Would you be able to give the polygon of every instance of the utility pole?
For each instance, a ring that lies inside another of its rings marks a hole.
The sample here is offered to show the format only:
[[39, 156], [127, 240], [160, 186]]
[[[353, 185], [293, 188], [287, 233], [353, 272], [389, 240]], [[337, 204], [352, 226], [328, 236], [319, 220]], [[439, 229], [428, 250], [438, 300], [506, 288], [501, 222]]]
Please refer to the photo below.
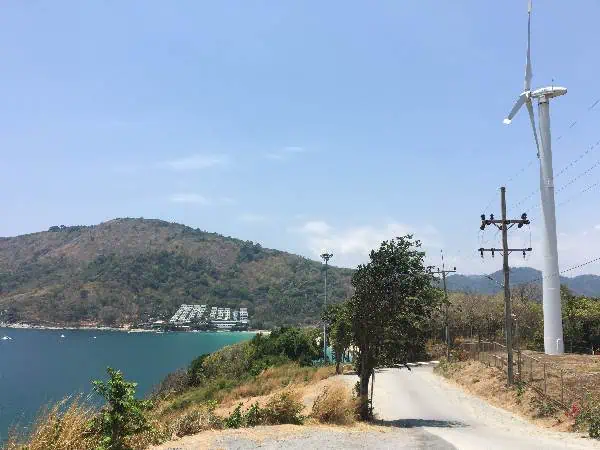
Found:
[[522, 213], [521, 219], [509, 220], [506, 217], [506, 189], [503, 185], [501, 188], [501, 198], [502, 220], [495, 220], [493, 214], [487, 220], [484, 213], [481, 216], [481, 224], [480, 229], [484, 230], [486, 226], [493, 225], [502, 231], [502, 240], [503, 244], [502, 249], [490, 248], [479, 248], [482, 259], [484, 252], [491, 252], [493, 257], [496, 251], [502, 253], [503, 257], [504, 287], [505, 309], [505, 329], [507, 353], [507, 369], [508, 385], [514, 384], [513, 358], [512, 319], [510, 292], [508, 256], [511, 252], [516, 251], [522, 252], [524, 257], [527, 251], [532, 251], [532, 248], [509, 249], [508, 244], [508, 230], [516, 224], [520, 229], [523, 225], [527, 225], [531, 222], [527, 218], [527, 213]]
[[446, 357], [448, 361], [450, 357], [450, 346], [449, 323], [449, 305], [447, 292], [446, 277], [447, 273], [456, 273], [456, 267], [453, 268], [453, 270], [445, 270], [443, 255], [442, 251], [442, 268], [440, 271], [439, 267], [436, 272], [431, 272], [431, 274], [441, 274], [442, 276], [444, 293], [445, 305], [445, 325], [446, 351]]
[[[327, 279], [328, 263], [329, 259], [333, 257], [333, 254], [326, 251], [322, 251], [324, 252], [319, 256], [325, 261], [325, 274], [324, 289], [325, 293], [324, 304], [324, 310], [326, 310], [327, 304]], [[323, 342], [324, 360], [326, 361], [328, 360], [326, 351], [327, 347], [326, 334], [326, 324], [324, 320], [323, 327]]]

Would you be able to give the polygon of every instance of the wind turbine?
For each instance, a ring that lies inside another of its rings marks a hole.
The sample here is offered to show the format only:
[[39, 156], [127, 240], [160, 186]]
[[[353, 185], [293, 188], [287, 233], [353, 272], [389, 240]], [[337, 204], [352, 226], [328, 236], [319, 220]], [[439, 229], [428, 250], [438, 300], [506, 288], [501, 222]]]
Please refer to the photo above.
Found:
[[[564, 354], [564, 346], [561, 311], [560, 285], [558, 261], [553, 172], [551, 145], [550, 118], [549, 105], [550, 99], [566, 94], [567, 88], [556, 86], [545, 87], [531, 91], [531, 83], [532, 73], [530, 51], [531, 17], [532, 4], [530, 0], [528, 6], [528, 25], [527, 48], [524, 89], [504, 122], [509, 125], [512, 119], [523, 105], [527, 107], [537, 149], [537, 154], [540, 161], [540, 186], [544, 236], [543, 291], [544, 342], [545, 354]], [[538, 141], [532, 102], [535, 98], [538, 102], [538, 109], [539, 125], [541, 142]]]

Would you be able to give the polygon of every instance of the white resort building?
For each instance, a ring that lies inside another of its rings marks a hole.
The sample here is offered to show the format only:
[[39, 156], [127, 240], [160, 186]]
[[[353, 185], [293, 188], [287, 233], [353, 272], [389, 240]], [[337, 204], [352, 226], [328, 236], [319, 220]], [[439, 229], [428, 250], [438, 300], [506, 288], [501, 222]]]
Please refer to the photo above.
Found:
[[190, 324], [199, 324], [209, 326], [218, 329], [248, 328], [248, 313], [247, 308], [234, 309], [214, 306], [210, 307], [210, 313], [207, 305], [192, 305], [182, 304], [169, 321], [169, 324], [186, 329], [190, 328]]

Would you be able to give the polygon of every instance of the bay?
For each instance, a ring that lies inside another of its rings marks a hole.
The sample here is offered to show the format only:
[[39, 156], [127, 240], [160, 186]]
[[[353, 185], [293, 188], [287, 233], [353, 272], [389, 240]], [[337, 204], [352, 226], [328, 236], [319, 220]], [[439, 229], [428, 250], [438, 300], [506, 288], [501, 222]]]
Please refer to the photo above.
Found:
[[[42, 406], [60, 400], [68, 395], [79, 393], [91, 393], [91, 381], [95, 379], [106, 379], [106, 370], [108, 366], [121, 370], [127, 379], [138, 383], [138, 396], [144, 396], [170, 372], [186, 366], [197, 356], [217, 350], [221, 347], [252, 338], [255, 334], [246, 332], [185, 333], [129, 333], [117, 331], [83, 330], [41, 330], [0, 328], [0, 443], [6, 438], [9, 427], [15, 424], [25, 426], [31, 422]], [[12, 340], [2, 340], [2, 336], [10, 336]]]

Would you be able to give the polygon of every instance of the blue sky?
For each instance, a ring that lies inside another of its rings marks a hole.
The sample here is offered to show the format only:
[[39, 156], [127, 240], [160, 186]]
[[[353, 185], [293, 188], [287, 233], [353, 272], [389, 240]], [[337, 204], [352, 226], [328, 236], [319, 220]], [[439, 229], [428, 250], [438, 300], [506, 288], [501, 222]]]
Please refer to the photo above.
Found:
[[[474, 250], [479, 246], [478, 221], [484, 207], [494, 200], [486, 212], [499, 212], [498, 186], [506, 182], [509, 205], [530, 194], [539, 184], [535, 150], [526, 114], [520, 113], [509, 128], [501, 123], [523, 86], [526, 33], [526, 0], [504, 2], [415, 0], [366, 2], [258, 1], [4, 2], [0, 16], [0, 205], [0, 235], [7, 236], [42, 230], [57, 224], [95, 224], [118, 216], [159, 218], [254, 241], [314, 258], [325, 245], [335, 254], [333, 264], [355, 266], [380, 240], [410, 231], [423, 240], [432, 262], [438, 263], [440, 249], [464, 273], [493, 272], [501, 267], [500, 259], [480, 261]], [[600, 106], [587, 110], [600, 97], [597, 22], [600, 4], [591, 0], [574, 3], [535, 2], [532, 26], [533, 87], [554, 83], [568, 87], [570, 93], [552, 103], [555, 173], [600, 139]], [[599, 186], [577, 197], [583, 188], [600, 180], [600, 168], [593, 169], [557, 194], [557, 203], [577, 196], [557, 209], [561, 268], [600, 256]], [[525, 263], [540, 268], [538, 194], [511, 213], [531, 207], [533, 253]], [[557, 189], [600, 159], [599, 145], [556, 180]], [[511, 233], [511, 245], [529, 245], [529, 230]], [[569, 274], [600, 273], [599, 263]], [[493, 246], [496, 234], [490, 229], [483, 239]], [[524, 264], [515, 254], [510, 263]]]

